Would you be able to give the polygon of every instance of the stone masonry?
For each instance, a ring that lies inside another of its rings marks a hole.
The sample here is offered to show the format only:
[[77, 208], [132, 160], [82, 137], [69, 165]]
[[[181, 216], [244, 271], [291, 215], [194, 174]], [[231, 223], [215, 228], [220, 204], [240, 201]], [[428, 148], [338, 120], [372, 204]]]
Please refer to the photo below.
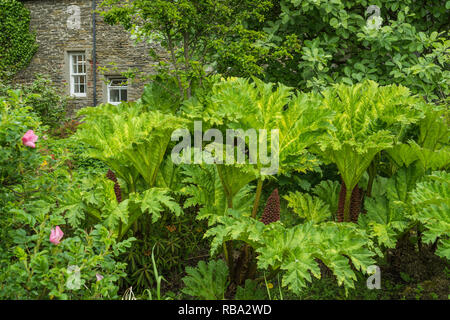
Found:
[[[31, 83], [36, 74], [49, 75], [57, 89], [63, 94], [70, 95], [69, 52], [84, 52], [86, 57], [87, 88], [86, 97], [74, 97], [71, 101], [69, 107], [70, 111], [94, 104], [93, 97], [93, 27], [92, 0], [23, 0], [24, 4], [31, 11], [31, 19], [30, 28], [36, 32], [36, 37], [39, 48], [28, 67], [16, 74], [15, 83]], [[130, 34], [120, 26], [111, 26], [105, 23], [100, 15], [96, 13], [96, 30], [97, 86], [97, 104], [107, 103], [107, 87], [105, 79], [114, 76], [118, 76], [131, 69], [137, 69], [145, 74], [151, 74], [153, 62], [148, 53], [150, 45], [142, 42], [137, 44], [130, 38]], [[128, 80], [128, 101], [135, 100], [140, 97], [144, 84], [142, 80]], [[79, 24], [74, 29], [74, 11], [68, 8], [72, 6], [79, 6]], [[153, 47], [155, 51], [163, 50]]]

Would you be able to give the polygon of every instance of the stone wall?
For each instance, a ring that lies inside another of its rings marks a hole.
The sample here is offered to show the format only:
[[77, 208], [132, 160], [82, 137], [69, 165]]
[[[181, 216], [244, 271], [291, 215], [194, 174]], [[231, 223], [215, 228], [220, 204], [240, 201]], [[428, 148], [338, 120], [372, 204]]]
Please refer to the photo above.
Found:
[[[81, 51], [85, 52], [87, 63], [87, 96], [83, 98], [75, 98], [71, 100], [69, 113], [85, 106], [93, 106], [93, 67], [92, 63], [93, 45], [92, 0], [24, 0], [24, 4], [31, 12], [30, 28], [36, 32], [36, 37], [39, 48], [28, 67], [16, 74], [15, 83], [31, 83], [36, 74], [44, 74], [49, 75], [57, 89], [63, 94], [70, 95], [69, 80], [69, 51]], [[107, 92], [104, 77], [118, 75], [132, 68], [136, 68], [149, 75], [152, 71], [151, 65], [155, 62], [148, 56], [149, 45], [144, 43], [135, 44], [128, 33], [120, 26], [110, 26], [103, 22], [103, 18], [97, 13], [96, 20], [97, 93], [97, 104], [107, 102]], [[144, 84], [142, 80], [131, 80], [128, 85], [128, 100], [134, 100], [139, 98]], [[80, 7], [80, 28], [73, 28], [68, 19], [74, 15], [68, 9], [72, 4]], [[156, 52], [162, 49], [156, 46]]]

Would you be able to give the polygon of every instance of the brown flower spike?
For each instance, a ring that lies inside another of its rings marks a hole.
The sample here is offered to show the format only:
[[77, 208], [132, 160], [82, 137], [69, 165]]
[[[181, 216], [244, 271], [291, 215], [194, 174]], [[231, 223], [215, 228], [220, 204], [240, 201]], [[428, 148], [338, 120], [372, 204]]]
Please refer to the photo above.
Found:
[[108, 171], [106, 175], [107, 178], [114, 182], [114, 189], [116, 197], [118, 203], [120, 203], [122, 202], [121, 189], [117, 179], [113, 171], [109, 170]]
[[278, 189], [274, 189], [273, 191], [267, 200], [265, 209], [264, 210], [263, 214], [260, 221], [267, 225], [273, 222], [279, 221], [280, 219], [280, 201], [278, 191]]

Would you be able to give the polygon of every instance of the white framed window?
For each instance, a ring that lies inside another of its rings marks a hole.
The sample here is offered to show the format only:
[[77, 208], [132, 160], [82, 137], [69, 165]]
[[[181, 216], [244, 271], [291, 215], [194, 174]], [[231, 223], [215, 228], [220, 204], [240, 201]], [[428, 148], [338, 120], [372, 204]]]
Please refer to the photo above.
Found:
[[87, 89], [86, 63], [86, 57], [84, 52], [69, 52], [70, 74], [70, 92], [72, 96], [79, 97], [86, 97]]
[[121, 103], [123, 101], [127, 101], [128, 99], [128, 92], [127, 79], [125, 78], [109, 78], [107, 85], [107, 91], [108, 103], [116, 105]]

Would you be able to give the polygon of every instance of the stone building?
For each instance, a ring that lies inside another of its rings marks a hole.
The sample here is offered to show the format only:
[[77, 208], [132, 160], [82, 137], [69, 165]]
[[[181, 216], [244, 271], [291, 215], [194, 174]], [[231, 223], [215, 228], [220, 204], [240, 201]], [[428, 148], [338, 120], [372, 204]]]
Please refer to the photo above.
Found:
[[[134, 100], [140, 97], [144, 84], [142, 80], [124, 78], [121, 74], [133, 69], [146, 74], [151, 74], [153, 62], [148, 53], [150, 45], [142, 42], [137, 44], [121, 26], [111, 26], [105, 23], [99, 14], [93, 14], [94, 9], [101, 0], [23, 0], [24, 5], [31, 11], [30, 28], [36, 32], [36, 38], [39, 48], [28, 67], [16, 74], [15, 83], [28, 83], [32, 82], [36, 74], [42, 74], [49, 75], [56, 87], [63, 93], [71, 96], [70, 109], [74, 110], [85, 106], [94, 106], [101, 103], [119, 103], [119, 101]], [[158, 52], [161, 48], [152, 48]], [[94, 74], [94, 62], [97, 67]]]

